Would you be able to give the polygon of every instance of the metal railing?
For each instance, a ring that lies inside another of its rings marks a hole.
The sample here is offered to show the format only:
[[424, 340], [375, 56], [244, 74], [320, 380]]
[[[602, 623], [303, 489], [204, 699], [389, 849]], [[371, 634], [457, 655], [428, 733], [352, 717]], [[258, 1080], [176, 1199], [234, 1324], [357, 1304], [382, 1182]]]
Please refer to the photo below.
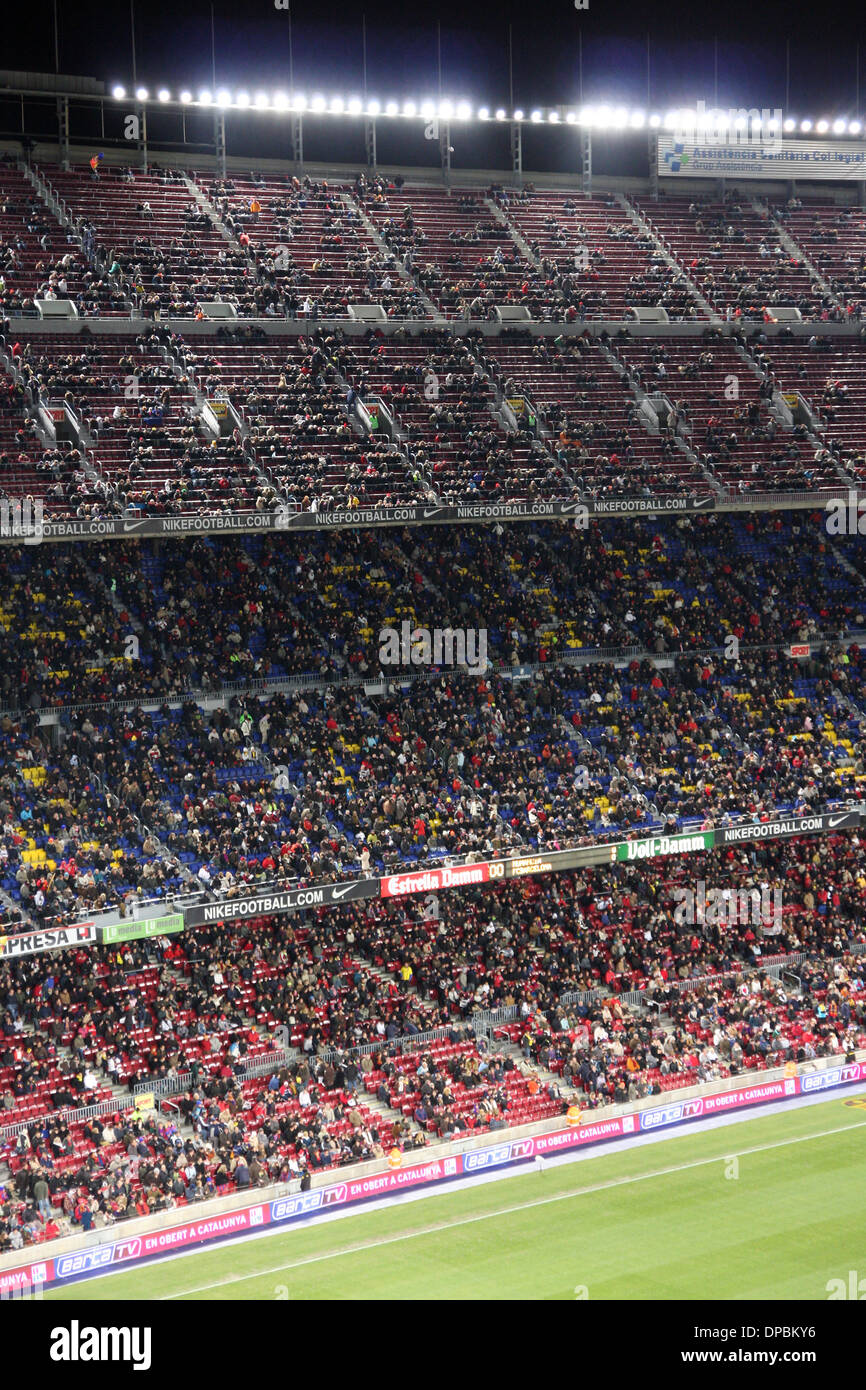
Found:
[[404, 1054], [408, 1054], [431, 1042], [443, 1040], [449, 1036], [455, 1026], [462, 1026], [455, 1020], [455, 1024], [438, 1026], [414, 1034], [410, 1034], [391, 1039], [383, 1038], [347, 1049], [329, 1049], [315, 1054], [318, 1060], [333, 1061], [339, 1058], [364, 1056], [377, 1051], [397, 1049]]
[[490, 1034], [495, 1027], [519, 1021], [520, 1017], [520, 1010], [518, 1005], [504, 1007], [497, 1010], [482, 1010], [473, 1012], [467, 1020], [478, 1035]]
[[[0, 1144], [15, 1138], [22, 1132], [27, 1130], [34, 1124], [38, 1125], [50, 1120], [60, 1119], [68, 1123], [81, 1123], [95, 1117], [108, 1114], [119, 1113], [134, 1108], [137, 1103], [133, 1098], [121, 1100], [116, 1099], [78, 1108], [68, 1107], [61, 1110], [50, 1111], [41, 1115], [0, 1127]], [[152, 1086], [142, 1086], [143, 1091], [153, 1090]]]
[[[384, 1038], [346, 1048], [329, 1048], [308, 1054], [296, 1051], [278, 1050], [257, 1057], [235, 1073], [235, 1080], [240, 1082], [271, 1073], [284, 1066], [295, 1065], [307, 1057], [326, 1062], [349, 1058], [359, 1058], [377, 1051], [396, 1049], [408, 1053], [428, 1043], [447, 1037], [455, 1025], [443, 1025], [435, 1028], [390, 1039]], [[162, 1098], [182, 1092], [192, 1086], [192, 1070], [187, 1070], [174, 1076], [139, 1082], [134, 1085], [134, 1094], [151, 1093]], [[200, 1075], [203, 1080], [207, 1074], [203, 1066]]]
[[[516, 1022], [522, 1022], [520, 1005], [513, 1005], [494, 1010], [482, 1010], [473, 1012], [467, 1020], [477, 1033], [488, 1034], [497, 1027]], [[587, 991], [571, 991], [560, 995], [557, 1007], [573, 1005], [589, 1005], [600, 999], [627, 999], [631, 996], [619, 995], [609, 995], [599, 989]], [[634, 992], [634, 997], [638, 1003], [642, 1002], [641, 992]]]
[[[242, 1081], [260, 1075], [267, 1075], [283, 1066], [296, 1062], [299, 1058], [293, 1053], [280, 1049], [258, 1056], [247, 1063], [235, 1073], [235, 1079]], [[152, 1092], [156, 1096], [163, 1098], [189, 1089], [194, 1085], [193, 1072], [191, 1068], [171, 1076], [135, 1083], [133, 1090], [135, 1095]], [[206, 1064], [210, 1059], [205, 1057], [198, 1073], [201, 1083], [211, 1077]], [[220, 1054], [213, 1054], [213, 1058], [222, 1066], [225, 1060]]]
[[674, 988], [684, 993], [721, 983], [726, 980], [741, 978], [759, 973], [770, 974], [774, 972], [780, 973], [785, 965], [801, 964], [808, 959], [807, 953], [797, 953], [789, 955], [781, 955], [770, 957], [760, 964], [749, 966], [744, 964], [742, 968], [681, 980], [672, 980], [666, 982], [668, 988]]

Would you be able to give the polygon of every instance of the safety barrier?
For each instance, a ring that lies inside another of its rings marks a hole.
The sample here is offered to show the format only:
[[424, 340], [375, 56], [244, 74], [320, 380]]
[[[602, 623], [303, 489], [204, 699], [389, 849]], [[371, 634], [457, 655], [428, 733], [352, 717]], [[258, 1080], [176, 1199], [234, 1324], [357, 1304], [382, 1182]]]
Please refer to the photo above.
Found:
[[732, 970], [719, 974], [706, 975], [683, 980], [672, 980], [667, 982], [668, 987], [684, 992], [691, 992], [707, 986], [711, 987], [726, 980], [741, 978], [759, 973], [777, 973], [786, 964], [800, 964], [809, 958], [806, 953], [770, 957], [755, 966]]
[[[16, 1138], [34, 1124], [38, 1125], [49, 1120], [60, 1119], [67, 1123], [83, 1123], [90, 1119], [108, 1114], [120, 1113], [135, 1108], [137, 1102], [130, 1098], [99, 1102], [90, 1106], [78, 1107], [69, 1107], [0, 1127], [0, 1145]], [[140, 1087], [142, 1091], [153, 1091], [155, 1087], [148, 1085]]]

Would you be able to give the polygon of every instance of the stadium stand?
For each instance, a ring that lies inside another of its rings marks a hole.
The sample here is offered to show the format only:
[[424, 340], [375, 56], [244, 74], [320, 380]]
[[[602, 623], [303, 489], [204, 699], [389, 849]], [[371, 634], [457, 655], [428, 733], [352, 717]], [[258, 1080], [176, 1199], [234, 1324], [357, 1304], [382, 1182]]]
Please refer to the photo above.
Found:
[[[0, 1252], [278, 1181], [308, 1185], [314, 1174], [473, 1133], [546, 1120], [791, 1062], [846, 1055], [866, 1043], [864, 849], [858, 831], [741, 844], [694, 858], [602, 865], [490, 887], [189, 926], [179, 935], [15, 956], [9, 937], [108, 914], [121, 925], [172, 902], [228, 903], [263, 885], [296, 885], [816, 813], [859, 807], [866, 782], [865, 561], [857, 537], [829, 536], [822, 496], [866, 477], [860, 304], [866, 252], [862, 212], [825, 201], [657, 198], [484, 184], [446, 188], [367, 173], [338, 181], [273, 173], [20, 163], [0, 160], [0, 485], [4, 498], [37, 498], [53, 520], [359, 512], [420, 503], [718, 502], [769, 493], [792, 509], [559, 521], [293, 531], [0, 548]], [[385, 628], [441, 629], [444, 624], [485, 633], [483, 670], [390, 666], [379, 650]], [[707, 926], [676, 915], [698, 874], [732, 894], [781, 894], [781, 910]], [[79, 322], [37, 324], [36, 299], [71, 298]], [[779, 333], [773, 310], [790, 307], [808, 321]]]
[[380, 304], [388, 318], [424, 318], [428, 315], [420, 294], [368, 232], [346, 186], [288, 175], [276, 179], [253, 173], [249, 179], [233, 178], [200, 184], [230, 230], [254, 258], [280, 309], [292, 317], [324, 318], [346, 315], [351, 306]]
[[694, 320], [701, 316], [684, 276], [672, 278], [661, 249], [648, 233], [630, 219], [627, 205], [612, 195], [602, 200], [570, 192], [529, 189], [518, 192], [499, 188], [496, 197], [509, 223], [524, 238], [568, 304], [566, 320], [619, 319], [636, 306], [663, 307], [671, 320]]
[[847, 693], [860, 691], [860, 648], [814, 658], [811, 677], [791, 673], [788, 659], [761, 654], [729, 672], [695, 661], [674, 676], [637, 660], [624, 673], [604, 664], [551, 669], [525, 687], [500, 677], [444, 676], [370, 699], [350, 688], [274, 695], [257, 703], [234, 697], [229, 706], [206, 713], [191, 700], [173, 710], [105, 712], [95, 708], [72, 719], [60, 750], [48, 749], [31, 721], [11, 723], [4, 739], [10, 770], [5, 779], [6, 892], [43, 922], [62, 912], [85, 912], [198, 883], [234, 891], [243, 883], [381, 869], [459, 854], [491, 854], [516, 845], [539, 851], [631, 829], [684, 828], [745, 812], [795, 814], [858, 802], [864, 779], [861, 705]]
[[[722, 648], [730, 635], [746, 646], [854, 637], [864, 625], [864, 595], [847, 546], [826, 536], [819, 513], [758, 513], [746, 520], [721, 516], [594, 523], [586, 532], [544, 524], [520, 527], [387, 530], [377, 533], [378, 554], [372, 562], [364, 533], [233, 539], [193, 538], [181, 547], [129, 542], [51, 550], [54, 585], [40, 587], [43, 564], [39, 547], [2, 548], [4, 652], [15, 666], [1, 676], [3, 707], [12, 710], [218, 690], [241, 681], [306, 675], [321, 680], [382, 674], [379, 631], [390, 623], [436, 627], [445, 593], [459, 594], [450, 619], [486, 631], [490, 665], [509, 667], [612, 648], [661, 656]], [[222, 617], [216, 627], [196, 619], [196, 607], [206, 602]], [[40, 638], [42, 661], [33, 661], [32, 638]], [[128, 652], [130, 637], [138, 641], [137, 656]]]
[[146, 318], [169, 313], [172, 317], [195, 317], [201, 301], [222, 300], [235, 305], [239, 312], [264, 312], [268, 300], [264, 288], [255, 283], [251, 264], [241, 248], [234, 249], [206, 211], [200, 207], [188, 179], [176, 171], [160, 170], [151, 173], [103, 166], [98, 173], [87, 168], [46, 166], [38, 170], [49, 186], [71, 208], [75, 217], [84, 219], [92, 226], [109, 278]]
[[732, 192], [722, 202], [666, 196], [655, 201], [634, 200], [662, 243], [717, 313], [727, 318], [763, 322], [776, 305], [796, 307], [804, 319], [819, 319], [833, 308], [832, 302], [812, 280], [802, 254], [794, 255], [781, 244], [778, 228], [766, 208], [755, 208], [745, 196]]
[[9, 155], [0, 156], [0, 311], [8, 315], [35, 313], [34, 300], [71, 298], [81, 313], [88, 316], [119, 315], [124, 312], [124, 297], [110, 279], [97, 272], [84, 250], [63, 228], [36, 192], [23, 171], [16, 167]]
[[[125, 946], [95, 958], [88, 950], [57, 960], [36, 957], [3, 965], [5, 1117], [3, 1156], [10, 1169], [2, 1204], [4, 1249], [50, 1237], [72, 1227], [97, 1228], [132, 1215], [382, 1154], [392, 1145], [414, 1148], [433, 1138], [561, 1114], [569, 1091], [586, 1106], [623, 1102], [717, 1077], [842, 1052], [866, 1042], [866, 996], [858, 951], [866, 942], [858, 908], [866, 880], [859, 838], [839, 834], [825, 841], [788, 840], [715, 853], [700, 872], [730, 888], [785, 885], [781, 918], [700, 929], [676, 921], [674, 893], [694, 873], [681, 862], [661, 873], [642, 863], [411, 902], [312, 914], [308, 920], [263, 919]], [[125, 1107], [121, 1087], [176, 1077], [163, 1114], [148, 1118]], [[282, 1025], [296, 1060], [273, 1065], [270, 1041]], [[516, 1022], [467, 1027], [499, 1007], [514, 1014]], [[763, 966], [771, 950], [777, 960], [801, 961], [794, 977]], [[106, 1113], [76, 1121], [74, 1109], [105, 1097]]]

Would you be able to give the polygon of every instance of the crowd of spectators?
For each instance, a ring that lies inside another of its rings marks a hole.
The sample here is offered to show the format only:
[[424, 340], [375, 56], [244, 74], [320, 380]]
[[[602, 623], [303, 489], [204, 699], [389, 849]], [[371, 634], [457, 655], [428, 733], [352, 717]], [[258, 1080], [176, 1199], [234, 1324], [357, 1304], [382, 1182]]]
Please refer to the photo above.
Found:
[[[849, 432], [861, 386], [857, 370], [862, 344], [841, 362], [849, 379], [828, 377], [811, 418], [786, 426], [776, 410], [780, 393], [798, 386], [801, 366], [788, 349], [775, 360], [765, 346], [739, 337], [766, 379], [729, 386], [746, 370], [727, 341], [698, 345], [640, 340], [557, 336], [541, 340], [522, 330], [487, 339], [475, 331], [456, 337], [442, 329], [413, 336], [404, 328], [355, 336], [315, 327], [303, 338], [269, 338], [254, 325], [189, 340], [163, 324], [132, 337], [91, 336], [87, 326], [74, 338], [18, 335], [7, 344], [15, 379], [5, 383], [0, 410], [0, 467], [6, 492], [40, 493], [53, 516], [88, 519], [245, 511], [333, 511], [426, 502], [446, 505], [523, 500], [590, 500], [614, 495], [645, 496], [827, 489], [858, 478], [864, 467]], [[36, 412], [66, 406], [77, 435], [50, 440]], [[220, 435], [203, 411], [205, 401], [227, 404], [229, 429]], [[662, 392], [670, 399], [655, 426], [640, 397]], [[835, 416], [841, 402], [845, 430], [840, 437]], [[516, 418], [508, 414], [516, 398], [523, 403]]]
[[[762, 1068], [849, 1054], [866, 1042], [862, 904], [866, 875], [861, 837], [851, 833], [738, 846], [693, 860], [622, 864], [523, 882], [197, 929], [122, 947], [4, 961], [0, 968], [0, 1027], [5, 1118], [22, 1121], [0, 1147], [0, 1241], [5, 1250], [279, 1180], [308, 1182], [313, 1173], [472, 1132], [560, 1114], [576, 1098], [581, 1109], [621, 1103]], [[782, 891], [782, 912], [697, 924], [676, 911], [682, 887], [698, 877], [731, 889]], [[129, 1108], [120, 1089], [143, 1081], [175, 1083], [158, 1113]], [[74, 1108], [105, 1096], [104, 1113], [77, 1121]], [[504, 1010], [514, 1022], [472, 1027], [490, 1009]], [[276, 1045], [286, 1060], [269, 1061]]]
[[403, 687], [392, 680], [369, 696], [362, 687], [339, 685], [259, 696], [235, 695], [211, 709], [190, 700], [149, 710], [93, 708], [67, 717], [52, 743], [34, 716], [4, 717], [2, 887], [41, 921], [63, 912], [84, 912], [182, 889], [235, 894], [251, 883], [377, 872], [458, 855], [491, 856], [515, 849], [548, 850], [612, 835], [730, 821], [733, 816], [812, 812], [858, 801], [864, 773], [861, 648], [854, 642], [814, 652], [803, 665], [780, 650], [741, 652], [737, 661], [689, 656], [661, 668], [646, 658], [625, 665], [545, 663], [529, 681], [454, 673]]
[[381, 305], [390, 318], [425, 318], [427, 313], [418, 289], [398, 271], [393, 257], [381, 251], [365, 229], [358, 209], [349, 199], [347, 186], [290, 175], [266, 178], [254, 173], [247, 179], [228, 177], [207, 185], [208, 195], [219, 217], [247, 256], [253, 258], [259, 273], [259, 313], [311, 320], [345, 317], [351, 304], [374, 302]]
[[78, 236], [64, 229], [16, 165], [13, 156], [5, 153], [0, 159], [0, 315], [36, 316], [36, 299], [50, 302], [65, 299], [72, 301], [80, 315], [92, 317], [123, 312], [126, 301], [121, 290], [93, 259], [93, 228], [85, 221]]
[[[197, 537], [186, 542], [2, 547], [0, 566], [0, 932], [170, 899], [230, 900], [260, 885], [309, 883], [844, 807], [861, 802], [866, 770], [861, 547], [828, 536], [824, 513], [804, 511], [561, 524]], [[152, 322], [135, 337], [4, 334], [12, 371], [0, 399], [0, 483], [7, 492], [29, 476], [56, 516], [117, 516], [501, 500], [818, 486], [859, 475], [856, 362], [826, 376], [811, 423], [785, 429], [770, 408], [792, 377], [814, 396], [813, 345], [588, 339], [430, 331], [352, 336], [315, 322], [346, 315], [351, 304], [381, 301], [388, 316], [492, 319], [503, 302], [553, 323], [605, 317], [614, 303], [663, 304], [674, 318], [696, 317], [687, 279], [732, 316], [761, 317], [792, 288], [808, 315], [828, 308], [769, 217], [750, 248], [751, 215], [732, 200], [686, 212], [707, 244], [675, 274], [656, 241], [616, 203], [493, 189], [446, 194], [361, 175], [352, 188], [289, 176], [207, 181], [208, 211], [178, 172], [51, 174], [87, 219], [67, 248], [27, 183], [0, 168], [0, 311], [26, 308], [24, 293], [69, 294], [86, 313], [136, 305]], [[571, 1102], [595, 1109], [781, 1064], [848, 1055], [866, 1041], [862, 907], [866, 870], [858, 832], [742, 846], [650, 864], [634, 861], [470, 890], [208, 925], [140, 943], [0, 960], [0, 1226], [0, 1251], [274, 1182], [309, 1184], [314, 1174], [463, 1135], [560, 1116]], [[487, 669], [395, 670], [381, 655], [382, 630], [409, 627], [484, 632]], [[201, 317], [203, 300], [223, 297], [254, 316], [309, 319], [303, 338], [267, 337], [260, 325], [184, 337], [156, 316]], [[743, 921], [683, 920], [675, 906], [697, 880], [781, 905]], [[731, 406], [718, 393], [736, 351], [748, 345], [760, 376]], [[80, 436], [49, 442], [34, 413], [63, 402]], [[642, 424], [644, 392], [671, 400], [657, 432]], [[228, 434], [206, 428], [205, 401], [233, 412]], [[130, 1108], [136, 1085], [162, 1092], [155, 1111]], [[565, 264], [571, 232], [588, 247], [586, 266]]]
[[844, 647], [866, 624], [857, 545], [840, 552], [828, 541], [821, 513], [754, 514], [747, 520], [720, 516], [591, 524], [585, 532], [551, 524], [379, 531], [372, 557], [369, 534], [356, 531], [234, 539], [192, 538], [182, 546], [108, 542], [83, 548], [4, 547], [0, 555], [3, 595], [0, 636], [4, 658], [0, 695], [4, 708], [34, 708], [150, 696], [159, 701], [197, 690], [209, 693], [244, 682], [308, 675], [323, 681], [382, 675], [380, 632], [389, 625], [486, 631], [488, 660], [493, 668], [559, 661], [589, 648], [639, 648], [661, 658], [724, 648], [730, 637], [746, 648], [835, 639]]

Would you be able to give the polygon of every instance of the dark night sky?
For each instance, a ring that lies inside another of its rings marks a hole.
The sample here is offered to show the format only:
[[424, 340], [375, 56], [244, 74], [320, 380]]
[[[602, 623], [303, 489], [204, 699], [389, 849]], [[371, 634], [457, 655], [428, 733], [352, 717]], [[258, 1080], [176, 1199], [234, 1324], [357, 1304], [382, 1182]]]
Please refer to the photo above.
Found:
[[[801, 110], [853, 111], [856, 77], [856, 44], [866, 27], [862, 9], [853, 22], [834, 0], [817, 7], [726, 0], [717, 6], [676, 3], [649, 6], [591, 0], [589, 11], [576, 11], [571, 0], [534, 0], [530, 3], [381, 3], [365, 0], [361, 6], [293, 0], [291, 24], [297, 89], [360, 92], [362, 79], [361, 15], [366, 14], [368, 90], [379, 97], [437, 96], [437, 20], [441, 25], [443, 93], [477, 102], [508, 103], [507, 29], [513, 24], [515, 101], [524, 104], [578, 100], [578, 34], [583, 36], [583, 98], [647, 103], [646, 35], [651, 43], [651, 101], [660, 106], [713, 96], [713, 37], [719, 40], [719, 105], [785, 106], [785, 39], [791, 40], [791, 107]], [[196, 86], [210, 81], [210, 7], [206, 0], [136, 0], [139, 76], [145, 82]], [[289, 20], [270, 0], [215, 0], [217, 76], [219, 83], [267, 87], [288, 86]], [[128, 82], [131, 74], [129, 8], [125, 0], [58, 0], [62, 71]], [[3, 67], [50, 72], [53, 66], [53, 0], [30, 0], [4, 19]]]
[[[652, 6], [592, 0], [588, 11], [575, 11], [572, 0], [545, 0], [497, 5], [366, 1], [358, 8], [328, 1], [292, 0], [291, 29], [296, 91], [363, 96], [362, 15], [366, 16], [367, 92], [381, 100], [438, 97], [437, 24], [441, 27], [442, 95], [478, 104], [509, 106], [508, 27], [512, 24], [514, 101], [523, 107], [602, 100], [660, 110], [704, 100], [708, 106], [764, 107], [802, 116], [861, 115], [866, 98], [866, 10], [852, 21], [837, 0], [812, 7], [728, 0], [718, 6], [675, 3]], [[289, 16], [270, 0], [214, 0], [217, 86], [289, 91]], [[207, 0], [135, 0], [139, 82], [172, 88], [211, 86], [210, 5]], [[58, 0], [61, 72], [132, 84], [129, 0]], [[30, 0], [4, 19], [3, 67], [48, 73], [54, 68], [53, 0]], [[346, 160], [363, 161], [361, 124], [331, 119], [327, 131], [304, 122], [307, 159], [335, 157], [337, 141]], [[455, 167], [500, 166], [508, 161], [506, 131], [482, 131], [475, 124], [460, 131]], [[573, 161], [573, 131], [525, 131], [524, 168], [559, 167], [555, 144], [561, 140], [566, 167]], [[379, 162], [434, 162], [435, 149], [407, 150], [408, 132], [379, 122]], [[259, 138], [238, 125], [234, 142], [229, 117], [229, 144], [239, 152], [285, 153], [272, 145], [277, 133], [269, 116]], [[609, 172], [626, 172], [628, 139], [618, 136], [606, 162], [600, 137], [595, 144]], [[790, 102], [786, 102], [786, 40], [790, 40]], [[860, 111], [856, 103], [858, 44], [862, 69]], [[553, 159], [536, 157], [533, 145], [540, 140]], [[44, 135], [57, 126], [46, 110]], [[650, 53], [649, 100], [647, 82], [647, 34]], [[160, 139], [156, 112], [152, 135]]]

